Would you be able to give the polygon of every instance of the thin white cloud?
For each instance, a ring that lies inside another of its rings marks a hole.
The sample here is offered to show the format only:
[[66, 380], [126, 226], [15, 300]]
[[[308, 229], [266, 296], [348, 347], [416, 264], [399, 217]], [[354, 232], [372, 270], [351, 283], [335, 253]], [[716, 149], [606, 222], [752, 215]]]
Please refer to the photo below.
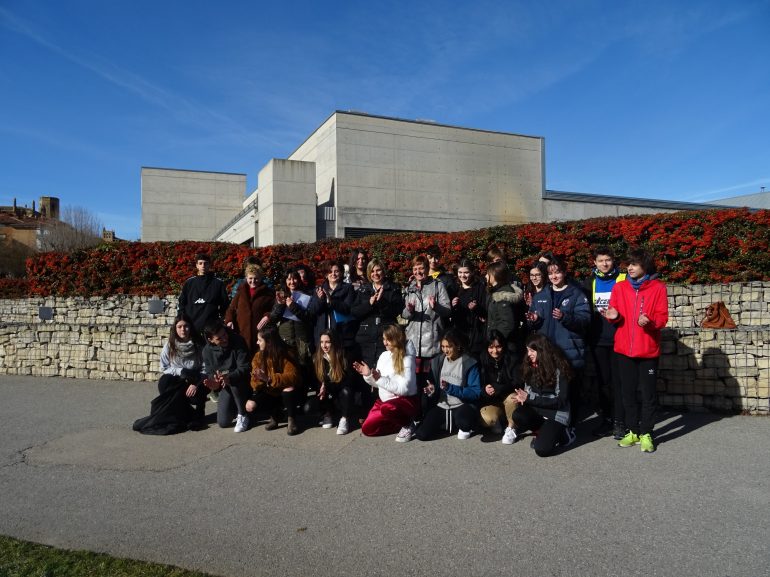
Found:
[[[707, 191], [701, 191], [688, 194], [682, 197], [682, 200], [706, 202], [722, 198], [729, 198], [733, 196], [741, 196], [759, 193], [762, 186], [766, 187], [766, 189], [770, 189], [770, 176], [767, 176], [745, 182]], [[729, 194], [731, 193], [739, 193], [737, 194]]]
[[[200, 126], [201, 122], [206, 118], [210, 122], [209, 127], [212, 131], [226, 130], [250, 139], [262, 136], [244, 133], [241, 125], [228, 116], [192, 100], [181, 96], [151, 82], [141, 76], [93, 54], [81, 55], [68, 50], [41, 34], [28, 24], [4, 8], [0, 8], [0, 22], [7, 28], [24, 36], [63, 58], [91, 72], [102, 79], [132, 94], [149, 103], [170, 113], [179, 121]], [[278, 143], [267, 140], [272, 144]]]

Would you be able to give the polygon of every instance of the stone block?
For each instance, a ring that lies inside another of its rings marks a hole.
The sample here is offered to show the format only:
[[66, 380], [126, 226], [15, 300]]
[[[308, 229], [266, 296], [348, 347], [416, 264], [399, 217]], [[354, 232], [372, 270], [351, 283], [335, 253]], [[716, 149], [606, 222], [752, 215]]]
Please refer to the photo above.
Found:
[[729, 367], [730, 365], [728, 358], [722, 354], [704, 354], [702, 361], [702, 366], [706, 368], [713, 367], [718, 368]]
[[756, 367], [756, 361], [754, 355], [748, 354], [736, 354], [729, 357], [730, 365], [736, 367]]
[[718, 370], [720, 377], [743, 377], [747, 376], [751, 377], [755, 377], [759, 376], [759, 370], [755, 367], [731, 367], [726, 368], [721, 366]]
[[718, 372], [716, 368], [702, 368], [704, 369], [699, 369], [695, 371], [695, 375], [697, 380], [706, 379], [715, 379], [719, 377]]
[[685, 396], [685, 404], [689, 406], [703, 406], [703, 395], [692, 394]]
[[689, 364], [687, 358], [683, 357], [670, 355], [660, 357], [659, 366], [661, 369], [674, 370], [685, 370], [689, 368]]

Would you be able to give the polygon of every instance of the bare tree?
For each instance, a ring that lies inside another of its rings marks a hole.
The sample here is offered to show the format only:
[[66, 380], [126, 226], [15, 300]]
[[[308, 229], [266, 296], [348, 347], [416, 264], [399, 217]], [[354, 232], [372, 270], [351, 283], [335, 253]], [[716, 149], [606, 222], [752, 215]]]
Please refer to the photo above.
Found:
[[41, 251], [51, 251], [68, 252], [97, 245], [101, 242], [102, 222], [86, 208], [79, 206], [67, 206], [62, 211], [60, 221], [52, 220], [42, 228], [40, 245]]

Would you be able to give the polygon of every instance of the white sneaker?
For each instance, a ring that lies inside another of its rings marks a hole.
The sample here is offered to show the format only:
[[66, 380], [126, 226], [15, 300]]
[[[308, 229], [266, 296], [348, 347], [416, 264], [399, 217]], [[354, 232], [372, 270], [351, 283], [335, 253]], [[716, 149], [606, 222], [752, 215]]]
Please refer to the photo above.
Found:
[[348, 433], [349, 432], [349, 428], [347, 419], [345, 417], [341, 417], [339, 421], [336, 433], [338, 435], [344, 435]]
[[239, 414], [236, 418], [236, 423], [234, 429], [234, 433], [239, 433], [244, 432], [248, 430], [250, 425], [248, 416]]
[[401, 429], [397, 435], [395, 440], [398, 442], [407, 442], [411, 441], [414, 437], [414, 427], [413, 423], [401, 428]]
[[518, 436], [514, 428], [506, 427], [505, 431], [502, 438], [502, 444], [511, 445], [516, 442]]
[[460, 429], [458, 429], [457, 439], [462, 440], [466, 440], [470, 438], [473, 432], [474, 431], [464, 431]]
[[333, 420], [331, 415], [325, 415], [322, 420], [321, 424], [322, 428], [327, 429], [329, 429], [333, 427]]

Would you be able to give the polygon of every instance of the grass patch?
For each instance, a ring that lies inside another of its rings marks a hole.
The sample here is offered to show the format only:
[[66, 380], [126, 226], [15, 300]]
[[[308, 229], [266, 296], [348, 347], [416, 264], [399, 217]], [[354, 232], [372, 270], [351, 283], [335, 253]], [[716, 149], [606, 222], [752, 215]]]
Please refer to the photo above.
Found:
[[108, 555], [83, 551], [70, 551], [2, 536], [0, 536], [0, 577], [156, 577], [213, 577], [205, 573], [184, 570], [173, 566], [112, 557]]

